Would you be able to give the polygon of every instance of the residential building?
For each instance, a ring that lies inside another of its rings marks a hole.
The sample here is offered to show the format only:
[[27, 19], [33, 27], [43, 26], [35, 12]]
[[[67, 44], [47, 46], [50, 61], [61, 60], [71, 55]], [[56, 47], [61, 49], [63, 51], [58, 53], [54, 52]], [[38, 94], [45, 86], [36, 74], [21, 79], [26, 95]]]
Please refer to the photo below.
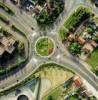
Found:
[[75, 35], [74, 34], [70, 34], [67, 39], [70, 41], [73, 41], [75, 39]]
[[90, 43], [85, 43], [87, 44], [84, 44], [83, 48], [82, 48], [84, 52], [89, 53], [93, 52], [94, 49]]
[[94, 40], [89, 40], [89, 42], [95, 49], [98, 45]]
[[79, 44], [83, 45], [85, 42], [85, 41], [80, 35], [77, 40], [78, 40]]

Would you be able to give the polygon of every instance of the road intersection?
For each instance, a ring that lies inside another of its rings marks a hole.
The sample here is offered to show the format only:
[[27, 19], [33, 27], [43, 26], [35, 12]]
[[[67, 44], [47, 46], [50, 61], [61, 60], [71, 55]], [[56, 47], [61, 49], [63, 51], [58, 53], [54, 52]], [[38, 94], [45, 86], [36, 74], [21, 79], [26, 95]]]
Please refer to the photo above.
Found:
[[[21, 70], [12, 76], [11, 76], [6, 79], [1, 81], [0, 84], [0, 91], [3, 91], [8, 89], [20, 83], [28, 77], [36, 70], [39, 68], [40, 64], [49, 62], [53, 62], [60, 63], [60, 64], [68, 66], [68, 68], [73, 70], [78, 74], [85, 79], [98, 91], [98, 87], [97, 82], [98, 84], [98, 78], [84, 65], [83, 64], [80, 60], [74, 57], [68, 52], [66, 48], [61, 42], [58, 36], [58, 30], [63, 23], [64, 23], [65, 19], [66, 18], [67, 18], [71, 10], [75, 8], [77, 5], [78, 4], [84, 4], [84, 3], [88, 5], [86, 1], [85, 3], [85, 0], [73, 0], [73, 3], [72, 0], [66, 0], [65, 7], [68, 10], [64, 10], [55, 23], [52, 29], [47, 30], [46, 35], [50, 37], [55, 41], [56, 49], [53, 55], [49, 57], [45, 58], [38, 56], [34, 50], [35, 47], [34, 46], [36, 41], [41, 35], [43, 36], [44, 34], [42, 32], [40, 33], [36, 23], [34, 19], [30, 16], [28, 15], [24, 12], [21, 14], [18, 8], [15, 8], [15, 6], [13, 6], [9, 0], [6, 0], [6, 4], [7, 2], [11, 8], [12, 7], [16, 14], [15, 18], [14, 16], [11, 17], [7, 14], [1, 10], [1, 12], [5, 14], [10, 19], [11, 23], [15, 24], [18, 27], [25, 33], [28, 39], [31, 44], [30, 48], [29, 48], [31, 51], [30, 55], [30, 59], [27, 65]], [[34, 26], [35, 31], [32, 30], [31, 27]], [[92, 8], [96, 11], [98, 11], [97, 8]], [[90, 8], [92, 5], [89, 4]]]

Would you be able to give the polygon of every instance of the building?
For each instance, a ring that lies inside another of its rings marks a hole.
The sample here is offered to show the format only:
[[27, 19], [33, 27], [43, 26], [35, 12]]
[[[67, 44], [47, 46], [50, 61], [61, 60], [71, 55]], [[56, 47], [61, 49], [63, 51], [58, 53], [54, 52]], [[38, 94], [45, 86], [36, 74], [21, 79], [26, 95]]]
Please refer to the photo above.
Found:
[[83, 45], [85, 42], [85, 41], [80, 35], [77, 40], [78, 40], [79, 44]]
[[87, 44], [84, 44], [83, 48], [82, 48], [84, 52], [89, 53], [93, 52], [94, 49], [90, 43], [85, 43]]
[[76, 87], [80, 87], [82, 83], [80, 77], [79, 76], [75, 76], [73, 80]]
[[89, 42], [94, 48], [98, 47], [98, 45], [95, 41], [91, 40], [89, 40]]
[[70, 34], [67, 39], [69, 40], [67, 41], [73, 41], [75, 39], [75, 35], [74, 34]]
[[2, 56], [3, 55], [5, 51], [10, 54], [14, 51], [15, 47], [14, 48], [15, 40], [14, 39], [5, 37], [4, 35], [0, 35], [0, 56]]
[[88, 36], [88, 32], [83, 32], [83, 36], [84, 38], [87, 34]]
[[34, 9], [34, 11], [36, 15], [40, 14], [40, 12], [41, 12], [43, 8], [39, 5], [36, 5]]

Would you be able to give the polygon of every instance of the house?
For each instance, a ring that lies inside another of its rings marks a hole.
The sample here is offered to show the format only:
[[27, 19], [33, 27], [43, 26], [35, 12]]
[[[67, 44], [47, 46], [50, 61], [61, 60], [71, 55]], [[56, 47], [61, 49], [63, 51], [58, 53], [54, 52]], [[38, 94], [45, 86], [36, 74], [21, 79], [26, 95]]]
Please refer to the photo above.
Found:
[[89, 40], [89, 42], [94, 48], [98, 47], [98, 45], [95, 41], [91, 40]]
[[69, 41], [73, 41], [75, 39], [75, 35], [74, 34], [70, 34], [67, 38]]
[[77, 40], [78, 40], [79, 44], [83, 45], [85, 42], [85, 41], [80, 35]]
[[93, 37], [87, 32], [83, 32], [83, 33], [82, 37], [87, 39], [91, 39]]
[[36, 14], [37, 15], [41, 13], [39, 12], [41, 12], [43, 8], [39, 5], [36, 5], [34, 9], [34, 11]]
[[83, 48], [82, 48], [84, 52], [89, 53], [93, 52], [94, 49], [90, 43], [85, 43], [87, 44], [84, 44]]
[[83, 32], [83, 37], [87, 35], [89, 33], [87, 32]]
[[79, 76], [75, 76], [73, 80], [76, 87], [80, 87], [82, 83], [80, 77]]

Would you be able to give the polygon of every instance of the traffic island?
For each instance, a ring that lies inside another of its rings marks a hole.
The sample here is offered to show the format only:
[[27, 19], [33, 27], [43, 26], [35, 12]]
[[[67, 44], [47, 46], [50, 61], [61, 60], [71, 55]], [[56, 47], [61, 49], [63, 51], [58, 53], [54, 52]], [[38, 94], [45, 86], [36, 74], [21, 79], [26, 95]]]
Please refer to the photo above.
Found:
[[35, 50], [39, 56], [40, 55], [42, 57], [48, 57], [52, 55], [55, 49], [55, 45], [53, 40], [49, 37], [44, 37], [46, 36], [39, 38], [36, 43], [35, 46]]

